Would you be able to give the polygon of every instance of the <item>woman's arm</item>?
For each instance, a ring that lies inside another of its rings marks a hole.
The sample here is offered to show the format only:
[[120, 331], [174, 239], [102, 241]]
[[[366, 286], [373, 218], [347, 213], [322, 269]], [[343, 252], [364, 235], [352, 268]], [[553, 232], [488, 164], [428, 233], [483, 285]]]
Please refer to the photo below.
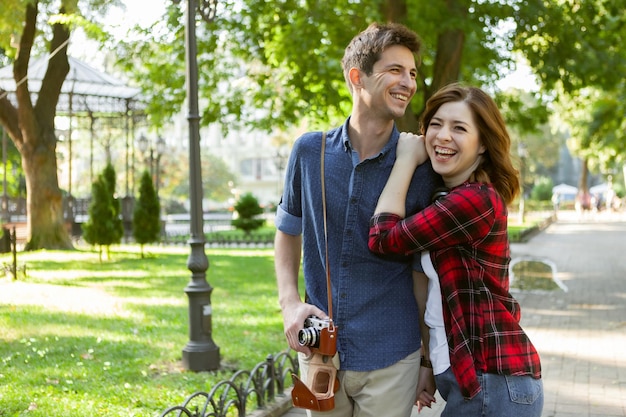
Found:
[[405, 218], [405, 204], [406, 197], [411, 180], [416, 167], [428, 159], [424, 144], [424, 137], [408, 133], [402, 132], [399, 137], [396, 153], [396, 160], [386, 184], [379, 198], [377, 206], [374, 214], [384, 213], [383, 212], [396, 214]]
[[452, 189], [449, 194], [419, 212], [404, 219], [400, 214], [383, 212], [373, 215], [370, 221], [369, 239], [368, 244], [371, 251], [381, 254], [408, 254], [426, 250], [436, 250], [459, 245], [471, 244], [475, 241], [481, 240], [491, 232], [497, 216], [505, 210], [504, 202], [490, 184], [469, 183]]

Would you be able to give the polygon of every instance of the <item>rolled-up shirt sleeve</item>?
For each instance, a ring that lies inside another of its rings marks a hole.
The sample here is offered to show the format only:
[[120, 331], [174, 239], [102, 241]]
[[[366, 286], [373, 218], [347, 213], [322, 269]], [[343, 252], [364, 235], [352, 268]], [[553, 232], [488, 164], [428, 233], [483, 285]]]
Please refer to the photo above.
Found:
[[295, 236], [302, 234], [302, 218], [291, 214], [286, 211], [279, 205], [276, 212], [275, 223], [276, 228], [281, 231], [287, 234]]
[[370, 228], [368, 244], [370, 251], [380, 254], [402, 254], [406, 253], [406, 247], [401, 240], [394, 239], [394, 235], [390, 235], [391, 230], [403, 219], [401, 216], [390, 213], [381, 213], [373, 216], [370, 222]]

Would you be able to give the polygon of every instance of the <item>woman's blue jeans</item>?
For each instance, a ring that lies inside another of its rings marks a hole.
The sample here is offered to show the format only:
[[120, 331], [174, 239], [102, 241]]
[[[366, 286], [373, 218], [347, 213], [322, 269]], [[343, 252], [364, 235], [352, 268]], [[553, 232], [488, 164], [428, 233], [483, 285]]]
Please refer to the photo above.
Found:
[[542, 380], [533, 378], [529, 376], [511, 376], [485, 373], [477, 375], [482, 389], [475, 397], [470, 400], [463, 398], [458, 384], [452, 371], [449, 367], [444, 373], [435, 376], [437, 387], [446, 404], [440, 417], [456, 417], [460, 416], [471, 417], [541, 417], [544, 401]]

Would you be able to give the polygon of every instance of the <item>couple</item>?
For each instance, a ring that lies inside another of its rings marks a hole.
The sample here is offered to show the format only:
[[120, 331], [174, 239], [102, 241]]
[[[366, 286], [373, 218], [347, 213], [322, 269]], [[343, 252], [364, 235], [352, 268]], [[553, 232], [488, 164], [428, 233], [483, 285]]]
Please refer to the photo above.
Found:
[[[520, 307], [508, 292], [508, 269], [507, 206], [518, 192], [519, 182], [509, 157], [510, 141], [502, 118], [492, 99], [480, 89], [453, 85], [444, 88], [429, 99], [422, 120], [422, 137], [398, 132], [393, 121], [402, 116], [416, 91], [417, 64], [420, 42], [416, 34], [400, 24], [372, 25], [350, 41], [342, 61], [344, 75], [353, 98], [353, 112], [342, 126], [327, 132], [325, 158], [328, 247], [334, 321], [338, 329], [339, 382], [333, 410], [324, 413], [307, 411], [310, 416], [409, 416], [416, 401], [419, 406], [430, 406], [436, 388], [447, 402], [442, 416], [540, 416], [543, 402], [539, 356], [519, 325]], [[303, 378], [308, 369], [309, 348], [298, 343], [298, 332], [309, 315], [327, 318], [325, 247], [320, 181], [320, 132], [308, 132], [296, 141], [287, 167], [285, 189], [276, 215], [275, 265], [285, 333], [290, 347], [298, 351]], [[306, 299], [302, 302], [297, 284], [301, 260], [305, 279]], [[442, 180], [446, 190], [438, 192]], [[433, 194], [440, 197], [431, 204]]]

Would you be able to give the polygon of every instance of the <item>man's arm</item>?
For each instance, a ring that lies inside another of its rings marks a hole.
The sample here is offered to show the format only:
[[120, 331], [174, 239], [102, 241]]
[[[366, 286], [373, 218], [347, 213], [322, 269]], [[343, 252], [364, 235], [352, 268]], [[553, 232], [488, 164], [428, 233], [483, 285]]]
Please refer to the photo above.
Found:
[[301, 235], [289, 235], [277, 229], [274, 242], [275, 258], [275, 269], [277, 281], [279, 303], [282, 311], [284, 328], [284, 332], [290, 348], [310, 355], [310, 348], [298, 344], [298, 332], [303, 328], [305, 319], [312, 314], [321, 318], [327, 318], [326, 314], [318, 308], [312, 305], [303, 303], [298, 290], [298, 279], [301, 260], [302, 240]]

